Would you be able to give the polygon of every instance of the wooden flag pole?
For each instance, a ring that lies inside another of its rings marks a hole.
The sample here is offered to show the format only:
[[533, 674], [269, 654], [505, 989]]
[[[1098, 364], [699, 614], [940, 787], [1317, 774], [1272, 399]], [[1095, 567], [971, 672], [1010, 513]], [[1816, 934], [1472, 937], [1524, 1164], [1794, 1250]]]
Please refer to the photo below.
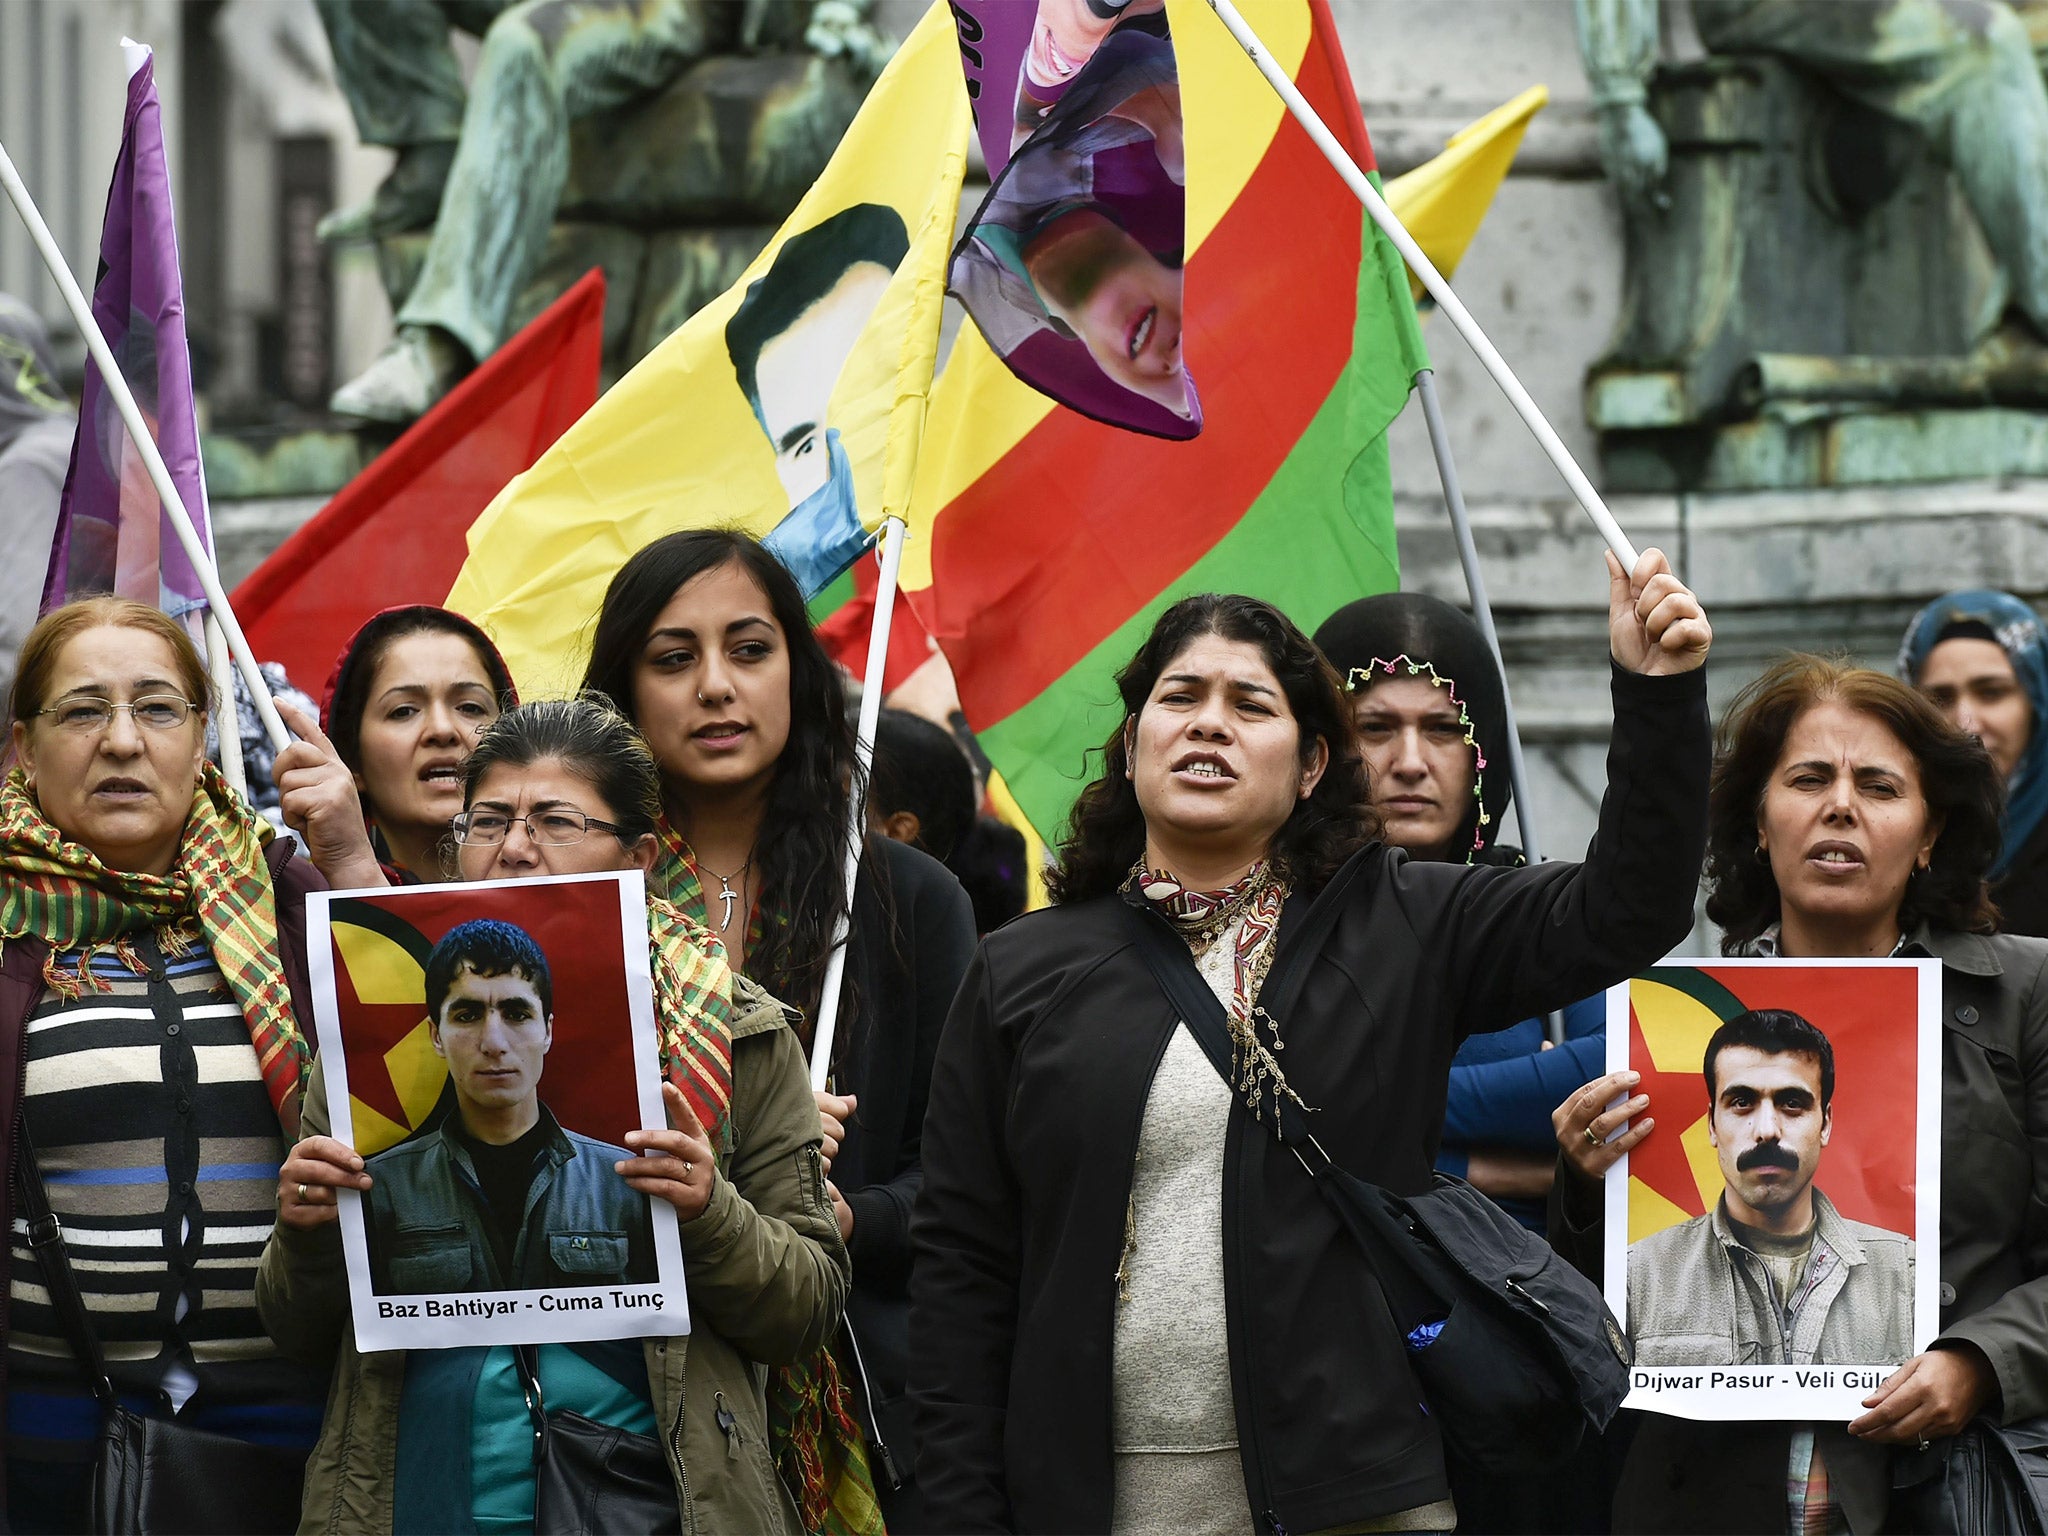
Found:
[[[0, 185], [21, 216], [44, 263], [53, 278], [122, 419], [143, 460], [181, 546], [199, 580], [208, 605], [251, 692], [253, 702], [274, 747], [281, 752], [291, 740], [219, 580], [218, 573], [201, 540], [140, 411], [79, 286], [5, 148], [0, 143]], [[233, 714], [231, 697], [223, 702], [226, 713]]]
[[1363, 172], [1256, 35], [1231, 0], [1207, 0], [1212, 9], [1400, 254], [1482, 363], [1542, 447], [1625, 570], [1632, 571], [1640, 557], [1579, 465], [1493, 344]]
[[875, 599], [857, 730], [855, 783], [850, 787], [844, 878], [846, 905], [838, 917], [813, 1033], [811, 1076], [814, 1092], [827, 1089], [850, 930], [851, 911], [866, 831], [866, 795], [883, 692], [894, 605], [897, 597], [902, 548], [908, 529], [901, 517], [889, 516], [880, 531], [880, 573]]

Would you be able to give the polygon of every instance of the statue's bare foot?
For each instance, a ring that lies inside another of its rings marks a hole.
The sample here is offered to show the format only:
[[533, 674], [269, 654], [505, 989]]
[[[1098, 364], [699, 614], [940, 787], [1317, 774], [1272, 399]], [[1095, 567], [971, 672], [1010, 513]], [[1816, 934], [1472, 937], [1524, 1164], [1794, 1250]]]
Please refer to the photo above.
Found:
[[402, 426], [416, 420], [447, 394], [473, 364], [462, 346], [437, 327], [402, 325], [381, 354], [362, 374], [337, 390], [329, 402], [335, 414]]
[[370, 200], [352, 207], [334, 210], [320, 219], [315, 232], [321, 242], [339, 244], [363, 242], [433, 226], [457, 145], [451, 140], [401, 147], [395, 164]]

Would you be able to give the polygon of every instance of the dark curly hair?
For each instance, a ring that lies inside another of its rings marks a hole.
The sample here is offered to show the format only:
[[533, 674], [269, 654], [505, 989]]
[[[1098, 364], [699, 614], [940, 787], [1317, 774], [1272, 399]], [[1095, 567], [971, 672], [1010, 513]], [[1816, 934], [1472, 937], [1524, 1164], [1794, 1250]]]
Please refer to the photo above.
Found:
[[2004, 786], [1978, 738], [1956, 729], [1916, 690], [1889, 675], [1817, 655], [1794, 654], [1772, 665], [1737, 696], [1720, 728], [1710, 790], [1706, 872], [1708, 917], [1724, 930], [1723, 953], [1733, 953], [1781, 918], [1781, 900], [1770, 862], [1758, 858], [1758, 817], [1764, 794], [1793, 726], [1812, 706], [1834, 701], [1874, 718], [1893, 734], [1914, 758], [1929, 816], [1940, 826], [1928, 870], [1909, 879], [1897, 916], [1903, 930], [1922, 922], [1950, 931], [1993, 932], [1999, 919], [1985, 879], [2000, 846]]
[[[1307, 635], [1271, 604], [1243, 595], [1200, 594], [1184, 598], [1167, 609], [1116, 681], [1128, 721], [1139, 716], [1160, 676], [1195, 640], [1211, 635], [1256, 647], [1280, 684], [1300, 731], [1300, 763], [1308, 765], [1319, 740], [1329, 745], [1329, 764], [1313, 793], [1298, 802], [1270, 846], [1273, 863], [1294, 887], [1311, 894], [1320, 890], [1351, 855], [1380, 836], [1380, 819], [1372, 808], [1351, 710], [1338, 677]], [[1048, 886], [1056, 902], [1077, 903], [1118, 889], [1144, 851], [1145, 822], [1128, 769], [1123, 722], [1102, 747], [1103, 771], [1078, 797]]]

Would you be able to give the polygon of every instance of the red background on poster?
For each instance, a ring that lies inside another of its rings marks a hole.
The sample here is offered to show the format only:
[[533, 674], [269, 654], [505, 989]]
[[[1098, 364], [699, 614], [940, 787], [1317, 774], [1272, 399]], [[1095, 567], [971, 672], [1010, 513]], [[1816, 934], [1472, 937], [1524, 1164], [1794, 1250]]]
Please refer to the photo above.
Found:
[[[1783, 1008], [1798, 1013], [1824, 1032], [1835, 1049], [1836, 1069], [1832, 1132], [1814, 1182], [1847, 1218], [1915, 1236], [1918, 976], [1910, 967], [1801, 967], [1789, 964], [1769, 967], [1694, 967], [1751, 1008]], [[1680, 1135], [1708, 1112], [1707, 1090], [1698, 1059], [1662, 1072], [1654, 1066], [1635, 1011], [1631, 1006], [1630, 1066], [1641, 1073], [1657, 1128], [1629, 1156], [1629, 1172], [1691, 1216], [1705, 1211]]]
[[[349, 908], [362, 900], [411, 926], [429, 946], [461, 922], [492, 917], [517, 925], [533, 937], [550, 964], [555, 1032], [541, 1081], [541, 1098], [564, 1127], [614, 1144], [642, 1124], [636, 1092], [618, 885], [608, 880], [502, 888], [456, 885], [411, 888], [336, 902], [330, 912], [335, 924], [349, 921]], [[417, 1006], [359, 1002], [340, 947], [330, 938], [350, 1094], [400, 1124], [408, 1124], [384, 1058], [425, 1016], [423, 995]], [[645, 953], [645, 933], [636, 928], [629, 937]]]

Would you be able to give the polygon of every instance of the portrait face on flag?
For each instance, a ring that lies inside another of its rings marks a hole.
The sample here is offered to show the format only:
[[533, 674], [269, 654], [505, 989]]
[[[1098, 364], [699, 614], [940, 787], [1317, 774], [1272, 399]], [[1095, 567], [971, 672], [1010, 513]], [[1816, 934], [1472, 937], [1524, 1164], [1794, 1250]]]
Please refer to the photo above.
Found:
[[890, 205], [858, 202], [791, 236], [776, 251], [767, 271], [750, 284], [724, 329], [736, 379], [759, 425], [788, 501], [788, 513], [763, 540], [792, 571], [807, 594], [820, 590], [855, 558], [866, 541], [850, 459], [840, 431], [831, 421], [831, 399], [847, 363], [910, 247], [902, 215]]
[[631, 1188], [616, 1171], [629, 1130], [663, 1126], [642, 883], [637, 872], [317, 895], [309, 900], [309, 948], [332, 1134], [364, 1157], [371, 1189], [341, 1192], [340, 1217], [359, 1349], [573, 1341], [687, 1332], [687, 1312], [674, 1212]]
[[1607, 1175], [1607, 1296], [1635, 1351], [1628, 1406], [1699, 1419], [1855, 1418], [1865, 1396], [1935, 1335], [1939, 1278], [1940, 963], [1932, 960], [1850, 961], [1729, 960], [1708, 964], [1666, 963], [1608, 993], [1608, 1067], [1640, 1072], [1656, 1128]]
[[1200, 406], [1181, 348], [1186, 228], [1185, 165], [1178, 66], [1162, 0], [1039, 0], [1036, 5], [964, 0], [954, 7], [969, 81], [976, 94], [993, 185], [954, 253], [949, 284], [989, 343], [1021, 380], [1071, 408], [1114, 425], [1169, 438], [1192, 438], [1201, 428]]

